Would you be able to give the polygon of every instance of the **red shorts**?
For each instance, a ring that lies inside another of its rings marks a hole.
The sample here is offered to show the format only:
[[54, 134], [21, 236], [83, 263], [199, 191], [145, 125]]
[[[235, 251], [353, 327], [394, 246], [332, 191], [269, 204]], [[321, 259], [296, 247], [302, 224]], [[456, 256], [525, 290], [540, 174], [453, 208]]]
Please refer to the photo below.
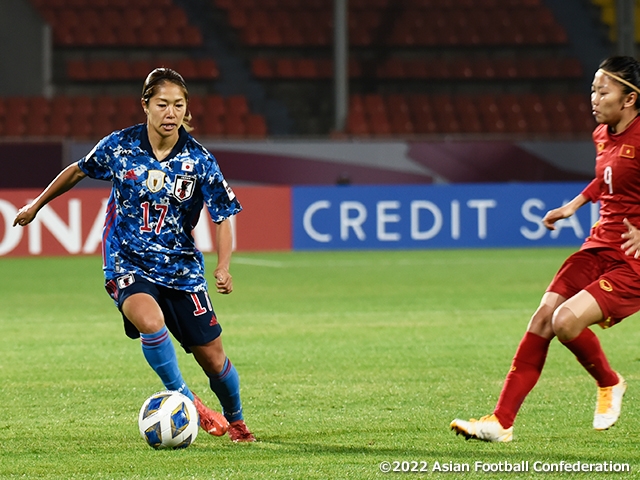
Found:
[[582, 290], [589, 292], [596, 300], [604, 315], [604, 320], [601, 324], [604, 328], [609, 327], [640, 310], [640, 277], [625, 260], [624, 252], [611, 248], [593, 248], [579, 251], [570, 256], [564, 263], [548, 287], [546, 291], [556, 293], [566, 298], [570, 298]]

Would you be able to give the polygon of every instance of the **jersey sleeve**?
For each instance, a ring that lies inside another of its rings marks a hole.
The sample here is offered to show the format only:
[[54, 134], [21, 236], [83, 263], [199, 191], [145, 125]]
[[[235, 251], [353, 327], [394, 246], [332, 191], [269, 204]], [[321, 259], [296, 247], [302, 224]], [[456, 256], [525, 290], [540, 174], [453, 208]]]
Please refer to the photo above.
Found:
[[96, 144], [92, 150], [78, 162], [79, 168], [88, 176], [95, 179], [111, 181], [113, 178], [113, 172], [109, 164], [110, 157], [109, 152], [112, 135], [109, 135]]
[[206, 179], [203, 185], [202, 190], [205, 204], [213, 222], [219, 223], [241, 211], [242, 207], [233, 191], [224, 178], [214, 157], [209, 155], [209, 167], [206, 174]]
[[583, 190], [581, 193], [590, 201], [594, 203], [598, 201], [600, 197], [600, 181], [595, 177]]

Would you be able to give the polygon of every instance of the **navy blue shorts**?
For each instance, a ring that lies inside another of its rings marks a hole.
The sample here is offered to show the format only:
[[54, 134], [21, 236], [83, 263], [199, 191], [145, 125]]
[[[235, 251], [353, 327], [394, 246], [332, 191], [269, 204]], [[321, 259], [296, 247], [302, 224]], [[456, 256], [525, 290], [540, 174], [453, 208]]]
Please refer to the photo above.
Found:
[[[132, 274], [127, 274], [109, 281], [105, 286], [106, 290], [116, 303], [121, 312], [124, 301], [130, 296], [137, 293], [145, 293], [151, 295], [159, 305], [163, 313], [165, 322], [168, 329], [185, 350], [189, 353], [190, 347], [204, 345], [216, 339], [221, 335], [222, 329], [218, 322], [207, 292], [187, 292], [157, 285], [138, 275]], [[124, 322], [125, 334], [131, 338], [139, 338], [140, 334], [134, 325], [122, 314]]]

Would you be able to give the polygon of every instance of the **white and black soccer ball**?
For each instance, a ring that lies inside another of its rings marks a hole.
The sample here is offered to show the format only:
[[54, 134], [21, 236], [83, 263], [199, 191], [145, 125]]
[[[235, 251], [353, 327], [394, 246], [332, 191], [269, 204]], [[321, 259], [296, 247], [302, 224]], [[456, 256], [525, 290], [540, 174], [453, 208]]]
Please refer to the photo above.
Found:
[[138, 420], [139, 430], [144, 440], [155, 449], [175, 449], [186, 448], [196, 439], [199, 426], [199, 417], [194, 403], [186, 396], [176, 391], [161, 391], [149, 397], [141, 407]]

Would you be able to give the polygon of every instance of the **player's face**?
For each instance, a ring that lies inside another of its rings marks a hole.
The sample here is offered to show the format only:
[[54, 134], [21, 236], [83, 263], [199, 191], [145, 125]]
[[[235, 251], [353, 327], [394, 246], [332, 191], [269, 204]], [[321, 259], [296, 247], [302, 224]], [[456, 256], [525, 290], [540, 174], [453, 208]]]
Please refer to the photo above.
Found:
[[183, 89], [179, 86], [170, 82], [165, 82], [159, 85], [153, 97], [150, 98], [148, 105], [145, 106], [148, 128], [162, 137], [170, 137], [178, 134], [178, 130], [181, 125], [187, 110], [187, 101]]
[[621, 121], [628, 95], [625, 95], [619, 82], [616, 81], [605, 74], [601, 71], [596, 71], [592, 85], [591, 96], [592, 112], [595, 120], [599, 123], [615, 126]]

